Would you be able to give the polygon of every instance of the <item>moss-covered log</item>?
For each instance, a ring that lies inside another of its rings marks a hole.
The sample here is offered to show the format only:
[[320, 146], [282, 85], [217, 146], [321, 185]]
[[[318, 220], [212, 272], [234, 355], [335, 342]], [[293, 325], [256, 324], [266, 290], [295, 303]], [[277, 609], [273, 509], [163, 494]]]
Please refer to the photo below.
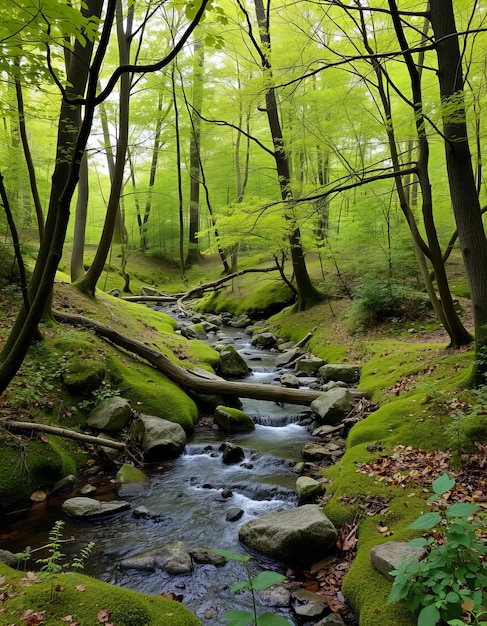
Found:
[[[309, 406], [314, 399], [324, 393], [318, 390], [311, 390], [291, 389], [275, 385], [257, 384], [203, 377], [180, 366], [158, 351], [142, 342], [131, 338], [108, 326], [97, 321], [77, 314], [55, 311], [54, 316], [56, 320], [93, 329], [98, 334], [127, 350], [146, 360], [157, 369], [185, 389], [206, 394], [214, 394], [234, 396]], [[357, 397], [364, 397], [362, 392], [352, 392]]]

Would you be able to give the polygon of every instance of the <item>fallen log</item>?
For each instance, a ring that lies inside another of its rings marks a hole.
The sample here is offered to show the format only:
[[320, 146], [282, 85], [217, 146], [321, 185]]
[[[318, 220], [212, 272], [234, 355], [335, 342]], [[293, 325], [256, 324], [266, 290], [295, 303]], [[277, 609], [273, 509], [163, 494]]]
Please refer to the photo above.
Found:
[[137, 465], [141, 464], [132, 454], [128, 449], [125, 443], [88, 435], [60, 427], [53, 426], [36, 423], [19, 421], [8, 418], [1, 418], [0, 424], [8, 430], [21, 431], [32, 431], [55, 435], [92, 444], [99, 446], [117, 449], [122, 451], [134, 461]]
[[[205, 378], [193, 373], [189, 370], [176, 364], [157, 350], [138, 340], [130, 338], [111, 327], [100, 322], [80, 315], [56, 310], [52, 314], [57, 321], [79, 325], [85, 328], [91, 328], [98, 334], [111, 341], [118, 346], [127, 350], [146, 360], [153, 366], [183, 388], [199, 393], [235, 396], [282, 403], [299, 404], [309, 406], [313, 400], [322, 395], [324, 391], [314, 390], [291, 389], [275, 385], [251, 383], [225, 380], [221, 378]], [[353, 395], [358, 398], [366, 396], [363, 392], [352, 391]]]

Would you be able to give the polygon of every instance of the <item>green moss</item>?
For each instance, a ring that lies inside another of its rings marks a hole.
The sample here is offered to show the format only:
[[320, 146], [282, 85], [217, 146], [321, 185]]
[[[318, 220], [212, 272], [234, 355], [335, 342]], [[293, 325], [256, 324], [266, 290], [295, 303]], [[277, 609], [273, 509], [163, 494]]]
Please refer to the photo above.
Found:
[[116, 626], [199, 626], [202, 622], [180, 603], [157, 596], [151, 596], [110, 585], [80, 574], [62, 574], [56, 577], [56, 582], [62, 591], [57, 592], [54, 605], [50, 600], [49, 581], [37, 582], [30, 581], [28, 586], [21, 585], [21, 580], [26, 574], [13, 570], [0, 562], [0, 575], [5, 577], [5, 585], [10, 585], [7, 598], [3, 603], [2, 623], [17, 623], [22, 613], [29, 609], [33, 611], [45, 611], [42, 623], [46, 626], [57, 626], [66, 615], [72, 615], [72, 620], [84, 626], [99, 626], [100, 622], [98, 615], [99, 611], [109, 611], [109, 621]]
[[142, 363], [133, 362], [127, 363], [125, 359], [108, 355], [107, 365], [112, 379], [117, 388], [121, 390], [121, 394], [131, 402], [132, 407], [142, 413], [157, 416], [173, 422], [179, 423], [186, 431], [191, 431], [198, 417], [198, 410], [196, 404], [178, 385], [156, 370], [149, 366]]
[[2, 457], [0, 465], [0, 510], [8, 510], [14, 506], [27, 502], [33, 491], [42, 488], [48, 488], [67, 475], [76, 473], [76, 467], [75, 458], [72, 452], [72, 443], [57, 437], [50, 436], [42, 441], [36, 439], [14, 443], [10, 445], [2, 444]]

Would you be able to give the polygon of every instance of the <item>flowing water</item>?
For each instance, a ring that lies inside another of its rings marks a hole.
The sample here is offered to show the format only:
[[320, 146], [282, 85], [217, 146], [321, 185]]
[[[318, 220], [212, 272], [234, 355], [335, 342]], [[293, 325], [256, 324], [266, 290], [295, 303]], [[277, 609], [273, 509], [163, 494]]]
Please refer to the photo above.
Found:
[[[257, 516], [296, 505], [294, 464], [301, 459], [301, 449], [310, 438], [308, 430], [300, 423], [309, 413], [308, 407], [245, 399], [241, 409], [252, 416], [256, 424], [255, 431], [230, 435], [214, 428], [198, 426], [188, 441], [184, 454], [173, 461], [158, 464], [150, 468], [150, 489], [146, 494], [126, 498], [134, 508], [142, 505], [161, 516], [161, 520], [137, 519], [128, 512], [115, 517], [86, 522], [80, 522], [66, 517], [60, 510], [61, 498], [52, 498], [45, 503], [36, 506], [20, 518], [11, 522], [0, 538], [0, 548], [19, 550], [27, 545], [36, 548], [44, 543], [55, 520], [62, 519], [66, 522], [64, 535], [76, 537], [75, 545], [67, 544], [65, 552], [75, 554], [89, 541], [95, 541], [94, 553], [86, 563], [84, 572], [107, 582], [152, 594], [171, 592], [182, 595], [184, 603], [205, 622], [215, 626], [226, 624], [223, 614], [226, 610], [251, 609], [251, 598], [245, 591], [235, 595], [229, 590], [232, 584], [246, 577], [242, 564], [231, 562], [222, 567], [196, 564], [190, 575], [172, 576], [160, 570], [151, 573], [122, 570], [118, 565], [121, 560], [176, 539], [183, 541], [189, 550], [198, 547], [230, 550], [237, 553], [249, 553], [238, 541], [238, 529], [241, 524]], [[250, 346], [250, 338], [242, 330], [223, 329], [208, 341], [232, 343], [253, 369], [248, 381], [270, 384], [276, 383], [275, 353]], [[223, 441], [232, 441], [245, 449], [245, 461], [235, 465], [224, 465], [219, 447]], [[263, 569], [281, 570], [279, 564], [252, 554], [251, 569], [254, 574]], [[225, 514], [230, 507], [239, 507], [245, 512], [237, 522], [228, 521]], [[96, 493], [99, 499], [117, 498], [110, 483]], [[281, 614], [294, 623], [289, 609], [281, 609]], [[222, 497], [223, 488], [231, 490], [231, 497]], [[210, 619], [204, 619], [205, 610], [212, 614]], [[261, 607], [258, 612], [278, 610]]]

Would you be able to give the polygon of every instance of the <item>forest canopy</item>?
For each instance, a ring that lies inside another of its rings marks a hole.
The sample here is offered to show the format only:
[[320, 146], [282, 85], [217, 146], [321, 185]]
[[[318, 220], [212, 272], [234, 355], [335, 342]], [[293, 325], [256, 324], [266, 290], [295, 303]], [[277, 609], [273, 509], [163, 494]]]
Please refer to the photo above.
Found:
[[[484, 380], [483, 352], [487, 344], [487, 246], [482, 219], [485, 185], [483, 167], [486, 42], [484, 2], [365, 0], [272, 3], [235, 1], [161, 2], [18, 0], [1, 5], [2, 139], [0, 150], [0, 188], [5, 218], [0, 221], [5, 249], [14, 246], [23, 283], [24, 302], [0, 359], [0, 391], [11, 380], [38, 328], [66, 244], [71, 248], [70, 276], [80, 289], [93, 295], [109, 255], [118, 258], [126, 292], [130, 290], [129, 253], [136, 249], [176, 264], [181, 274], [207, 254], [219, 254], [224, 274], [237, 270], [243, 254], [250, 249], [278, 265], [281, 277], [295, 295], [297, 309], [305, 309], [326, 296], [352, 296], [367, 280], [424, 289], [453, 346], [472, 341], [457, 314], [445, 266], [453, 245], [461, 248], [474, 311], [477, 352], [476, 383]], [[316, 285], [308, 276], [306, 254], [319, 256], [323, 279]], [[31, 275], [24, 275], [22, 254], [31, 247], [37, 252]]]

